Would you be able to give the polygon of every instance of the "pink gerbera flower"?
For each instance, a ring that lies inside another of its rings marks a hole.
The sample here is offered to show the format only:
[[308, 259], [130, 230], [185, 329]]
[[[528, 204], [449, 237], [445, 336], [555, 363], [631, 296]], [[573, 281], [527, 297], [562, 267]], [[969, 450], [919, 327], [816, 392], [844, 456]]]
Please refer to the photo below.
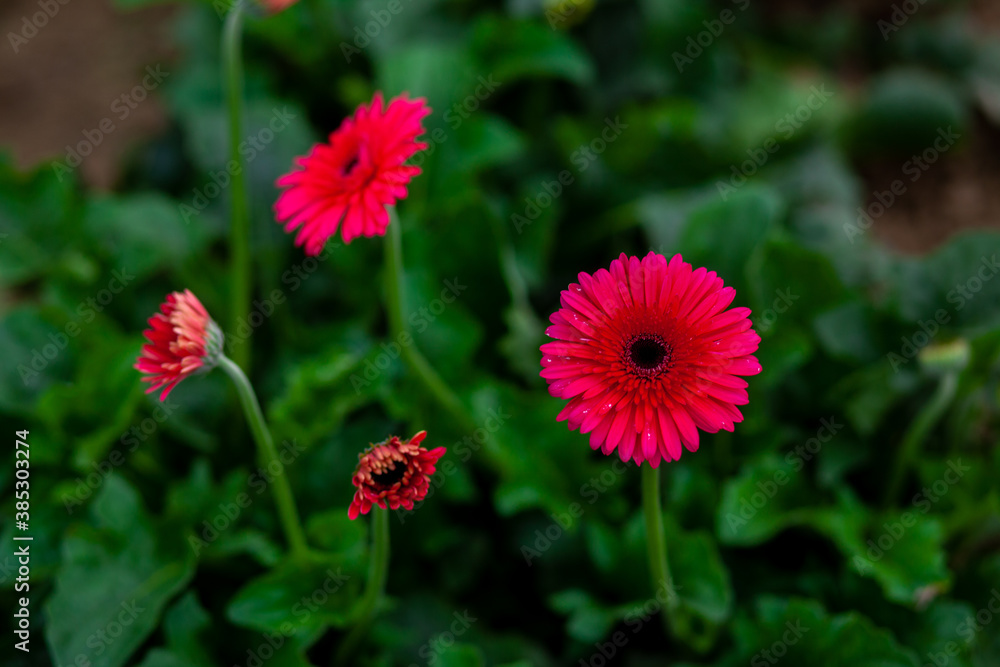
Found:
[[339, 128], [330, 135], [328, 143], [315, 145], [307, 155], [296, 160], [299, 168], [279, 178], [276, 184], [284, 189], [275, 205], [276, 217], [288, 233], [298, 229], [295, 245], [304, 245], [306, 254], [316, 256], [339, 227], [345, 244], [359, 236], [371, 237], [384, 234], [389, 222], [387, 207], [407, 196], [407, 183], [422, 170], [404, 163], [417, 151], [428, 146], [415, 140], [424, 132], [421, 121], [430, 111], [423, 99], [409, 100], [405, 94], [394, 99], [384, 108], [382, 94], [377, 92], [370, 106], [361, 105], [352, 118], [345, 119]]
[[141, 381], [151, 383], [146, 393], [154, 392], [162, 388], [161, 400], [165, 400], [172, 389], [185, 378], [197, 372], [206, 372], [216, 365], [221, 355], [224, 338], [221, 330], [208, 314], [204, 307], [190, 290], [168, 294], [165, 302], [161, 306], [161, 311], [148, 319], [150, 328], [143, 333], [149, 342], [143, 346], [134, 368], [145, 374]]
[[415, 502], [423, 500], [428, 493], [430, 476], [435, 472], [437, 461], [447, 452], [443, 446], [429, 451], [420, 445], [427, 433], [421, 430], [406, 443], [394, 435], [380, 444], [371, 446], [359, 456], [359, 463], [352, 478], [356, 491], [349, 509], [349, 516], [351, 520], [369, 512], [374, 504], [383, 509], [397, 509], [401, 507], [412, 511]]
[[590, 434], [590, 446], [609, 455], [616, 450], [623, 461], [648, 462], [655, 468], [662, 461], [679, 460], [683, 447], [694, 453], [699, 447], [699, 429], [713, 434], [720, 429], [730, 430], [744, 418], [736, 406], [748, 403], [747, 382], [739, 377], [758, 374], [762, 367], [753, 355], [761, 339], [751, 328], [748, 307], [726, 309], [736, 296], [733, 287], [724, 287], [722, 279], [703, 268], [695, 270], [677, 254], [669, 261], [652, 251], [644, 259], [623, 255], [593, 275], [579, 273], [579, 281], [561, 293], [561, 308], [551, 316], [546, 334], [557, 340], [542, 345], [542, 376], [548, 381], [551, 395], [570, 401], [558, 416], [572, 428]]

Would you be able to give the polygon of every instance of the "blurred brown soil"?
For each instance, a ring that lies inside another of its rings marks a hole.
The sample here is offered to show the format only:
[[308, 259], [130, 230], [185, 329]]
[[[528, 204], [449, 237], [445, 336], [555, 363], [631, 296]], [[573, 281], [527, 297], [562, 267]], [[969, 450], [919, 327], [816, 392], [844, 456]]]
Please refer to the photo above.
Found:
[[[902, 170], [907, 158], [873, 160], [858, 166], [867, 198], [865, 208], [875, 201], [873, 193], [888, 190], [894, 179], [904, 180], [907, 190], [871, 227], [874, 238], [905, 254], [923, 254], [931, 252], [955, 234], [974, 229], [1000, 229], [1000, 128], [978, 113], [969, 135], [912, 183]], [[764, 10], [772, 17], [787, 12], [814, 19], [834, 7], [871, 19], [872, 24], [891, 15], [893, 4], [899, 4], [904, 0], [777, 0]], [[1000, 35], [1000, 3], [995, 0], [973, 0], [963, 4], [969, 13], [968, 27], [980, 40], [995, 39]], [[864, 92], [865, 74], [846, 63], [840, 75], [845, 86], [859, 93]], [[920, 11], [935, 11], [943, 8], [922, 6]], [[960, 9], [963, 3], [957, 3], [951, 8]]]
[[107, 117], [114, 125], [114, 130], [103, 135], [99, 145], [82, 161], [78, 172], [84, 183], [106, 190], [116, 183], [125, 154], [140, 141], [160, 131], [166, 124], [166, 114], [155, 92], [122, 117], [125, 107], [111, 108], [117, 99], [142, 83], [146, 66], [159, 64], [168, 73], [171, 53], [169, 34], [174, 10], [163, 6], [125, 12], [112, 6], [111, 0], [55, 0], [43, 0], [44, 4], [59, 8], [26, 43], [18, 43], [16, 54], [10, 34], [31, 35], [24, 22], [38, 15], [36, 23], [43, 24], [39, 0], [1, 0], [0, 5], [0, 150], [12, 152], [16, 164], [26, 169], [50, 158], [65, 159], [67, 145], [75, 145], [85, 140], [84, 131], [94, 132]]
[[875, 238], [906, 254], [924, 254], [944, 243], [954, 234], [973, 229], [987, 229], [1000, 230], [1000, 131], [985, 120], [979, 120], [974, 126], [971, 135], [946, 153], [914, 182], [902, 171], [907, 159], [883, 160], [863, 165], [861, 169], [867, 195], [866, 206], [875, 201], [874, 193], [888, 190], [895, 179], [903, 180], [906, 190], [881, 217], [876, 220], [871, 228]]
[[[875, 237], [892, 247], [909, 254], [924, 254], [944, 243], [954, 234], [975, 229], [1000, 229], [1000, 128], [978, 113], [969, 136], [947, 153], [914, 183], [907, 182], [907, 191], [872, 227]], [[981, 39], [996, 39], [1000, 32], [1000, 4], [994, 0], [977, 0], [970, 3], [970, 28]], [[873, 192], [884, 190], [896, 179], [901, 177], [903, 161], [890, 164], [872, 164], [862, 168], [870, 204]]]
[[[40, 12], [38, 0], [1, 0], [0, 9], [0, 150], [12, 150], [17, 164], [26, 169], [44, 160], [65, 157], [67, 145], [78, 144], [106, 118], [112, 119], [115, 127], [82, 163], [79, 173], [86, 184], [103, 189], [114, 187], [124, 158], [132, 147], [161, 130], [168, 120], [155, 93], [136, 106], [123, 121], [111, 108], [114, 101], [140, 83], [146, 66], [161, 64], [168, 72], [172, 49], [169, 38], [172, 10], [165, 6], [126, 12], [113, 8], [111, 0], [65, 0], [54, 17], [14, 53], [8, 33], [23, 31], [25, 18]], [[980, 228], [1000, 229], [1000, 129], [982, 118], [974, 125], [974, 135], [951, 151], [920, 178], [872, 227], [875, 237], [904, 253], [928, 253], [958, 231]], [[874, 162], [860, 166], [867, 193], [884, 190], [901, 175], [902, 160]], [[1000, 34], [1000, 1], [975, 0], [969, 5], [975, 30], [983, 36]], [[892, 2], [881, 0], [847, 0], [839, 5], [864, 16], [879, 17], [891, 10]], [[796, 11], [812, 14], [829, 6], [826, 0], [778, 0], [767, 12]]]

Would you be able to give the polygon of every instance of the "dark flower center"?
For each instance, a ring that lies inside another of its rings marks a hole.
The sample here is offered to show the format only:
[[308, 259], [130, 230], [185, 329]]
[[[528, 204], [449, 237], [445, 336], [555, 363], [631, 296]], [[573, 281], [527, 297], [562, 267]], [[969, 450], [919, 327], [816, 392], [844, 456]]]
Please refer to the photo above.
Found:
[[407, 466], [399, 461], [397, 461], [392, 464], [394, 467], [379, 473], [373, 473], [372, 478], [375, 483], [384, 487], [389, 488], [402, 479], [406, 471]]
[[356, 154], [348, 160], [343, 167], [342, 172], [345, 176], [349, 176], [355, 167], [358, 165], [360, 157], [358, 153], [354, 153]]
[[652, 376], [665, 369], [670, 364], [671, 348], [659, 336], [651, 335], [637, 335], [626, 345], [627, 364], [638, 374], [644, 376]]

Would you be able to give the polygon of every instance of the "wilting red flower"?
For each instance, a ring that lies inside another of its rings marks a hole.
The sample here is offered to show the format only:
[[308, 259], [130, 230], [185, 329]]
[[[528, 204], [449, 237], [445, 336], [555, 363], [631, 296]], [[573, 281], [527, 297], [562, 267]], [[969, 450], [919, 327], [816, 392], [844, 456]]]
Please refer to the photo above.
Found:
[[417, 151], [426, 148], [428, 144], [415, 141], [424, 132], [421, 120], [431, 112], [424, 99], [409, 100], [405, 94], [394, 99], [384, 109], [382, 94], [377, 92], [371, 105], [359, 107], [354, 116], [344, 120], [339, 128], [330, 135], [328, 143], [315, 145], [307, 155], [296, 159], [299, 168], [279, 178], [276, 185], [285, 189], [275, 203], [276, 217], [288, 233], [298, 229], [295, 245], [304, 245], [306, 254], [316, 256], [339, 227], [345, 244], [361, 235], [368, 237], [384, 234], [390, 220], [386, 207], [407, 196], [407, 183], [422, 170], [418, 167], [403, 164]]
[[590, 445], [608, 455], [617, 450], [622, 461], [648, 462], [655, 468], [662, 461], [679, 460], [683, 446], [693, 453], [699, 448], [699, 429], [712, 433], [721, 429], [730, 430], [744, 418], [736, 406], [748, 403], [747, 382], [737, 376], [756, 375], [762, 368], [754, 355], [761, 338], [752, 330], [748, 307], [726, 309], [735, 298], [735, 290], [705, 268], [694, 270], [677, 254], [668, 262], [664, 256], [650, 252], [643, 260], [622, 254], [607, 270], [601, 269], [593, 275], [579, 273], [579, 281], [561, 293], [561, 309], [552, 315], [546, 334], [557, 340], [542, 345], [542, 376], [548, 381], [550, 394], [570, 401], [557, 417], [583, 433], [590, 433]]
[[141, 381], [152, 383], [146, 393], [154, 392], [162, 388], [161, 400], [165, 400], [170, 391], [182, 380], [192, 374], [209, 370], [216, 365], [221, 354], [224, 338], [220, 328], [211, 318], [201, 303], [190, 290], [168, 294], [165, 302], [161, 306], [161, 311], [148, 319], [150, 328], [143, 333], [149, 342], [143, 346], [134, 368], [145, 374]]
[[403, 507], [408, 510], [413, 509], [414, 503], [423, 500], [427, 495], [430, 477], [435, 471], [436, 462], [445, 454], [445, 447], [439, 447], [429, 451], [420, 445], [427, 433], [423, 430], [406, 442], [395, 436], [377, 445], [372, 445], [359, 456], [359, 463], [351, 481], [357, 489], [349, 509], [349, 519], [354, 520], [361, 514], [367, 514], [374, 504], [383, 509]]

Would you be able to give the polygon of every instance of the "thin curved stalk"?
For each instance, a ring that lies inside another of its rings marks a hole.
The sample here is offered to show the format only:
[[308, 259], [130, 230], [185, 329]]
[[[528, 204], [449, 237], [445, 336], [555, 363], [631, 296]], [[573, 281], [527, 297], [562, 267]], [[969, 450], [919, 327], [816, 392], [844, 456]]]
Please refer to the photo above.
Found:
[[677, 606], [677, 599], [674, 590], [667, 558], [667, 552], [660, 496], [660, 472], [648, 464], [640, 466], [642, 471], [642, 493], [647, 541], [647, 549], [654, 593], [658, 591], [661, 586], [665, 588], [667, 600], [663, 607], [661, 615], [666, 633], [672, 636], [672, 615]]
[[917, 416], [906, 433], [902, 444], [897, 454], [885, 491], [884, 505], [890, 506], [895, 502], [902, 488], [906, 475], [912, 467], [914, 461], [919, 454], [923, 443], [950, 405], [955, 396], [958, 384], [958, 374], [950, 371], [942, 377], [934, 394], [924, 408]]
[[[229, 163], [238, 165], [231, 175], [231, 216], [230, 239], [231, 264], [230, 287], [230, 323], [235, 332], [248, 319], [251, 293], [250, 229], [246, 182], [246, 166], [238, 147], [244, 138], [243, 117], [243, 74], [241, 47], [243, 1], [236, 3], [226, 16], [222, 39], [222, 56], [226, 89], [229, 142]], [[247, 340], [240, 345], [235, 345], [232, 351], [234, 361], [245, 371], [249, 372], [250, 356], [250, 345]]]
[[400, 346], [402, 358], [435, 399], [467, 430], [471, 431], [475, 429], [475, 425], [457, 396], [441, 378], [419, 350], [406, 324], [406, 307], [403, 294], [404, 282], [400, 222], [393, 206], [389, 208], [390, 221], [386, 235], [385, 251], [386, 255], [386, 306], [391, 335]]
[[[247, 377], [235, 362], [223, 355], [219, 361], [219, 365], [235, 385], [262, 462], [267, 468], [274, 464], [283, 471], [284, 464], [280, 461], [272, 438], [254, 391]], [[274, 496], [280, 519], [293, 557], [304, 556], [309, 551], [287, 476], [283, 472], [272, 477]]]
[[369, 566], [369, 573], [365, 593], [359, 608], [358, 620], [339, 648], [335, 660], [335, 665], [348, 665], [361, 642], [365, 637], [376, 614], [384, 594], [387, 579], [390, 556], [389, 511], [374, 507], [372, 513], [373, 549]]

